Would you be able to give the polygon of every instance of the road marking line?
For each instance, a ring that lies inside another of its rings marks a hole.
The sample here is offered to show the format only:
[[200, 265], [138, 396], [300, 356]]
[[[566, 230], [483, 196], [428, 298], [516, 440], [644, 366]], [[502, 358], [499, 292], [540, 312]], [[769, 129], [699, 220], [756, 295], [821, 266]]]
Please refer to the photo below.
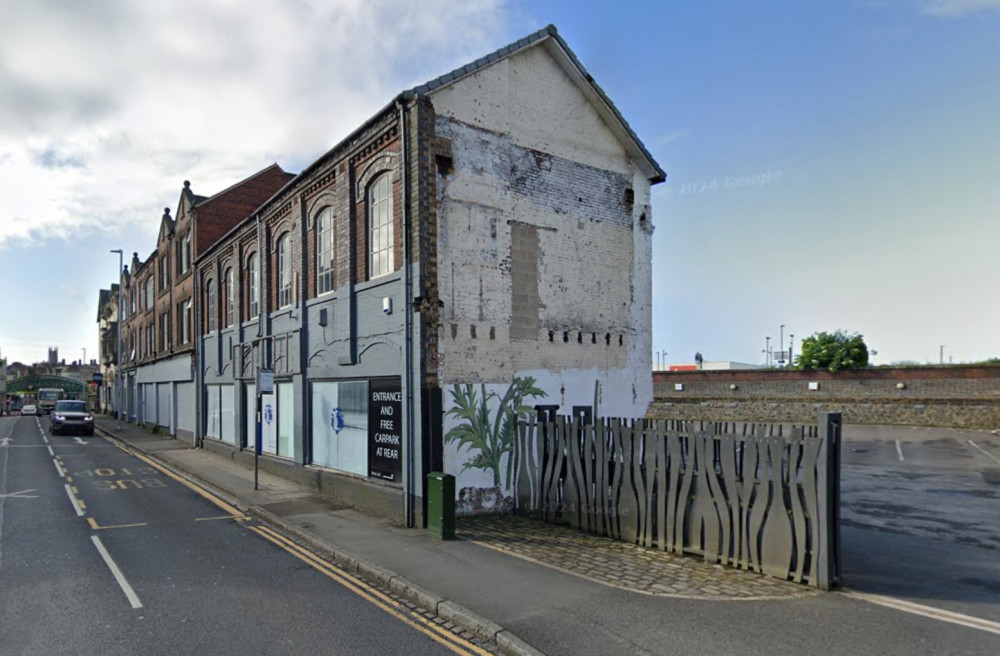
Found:
[[229, 519], [241, 521], [247, 519], [246, 515], [227, 515], [214, 517], [196, 518], [195, 521], [205, 521], [222, 520]]
[[340, 570], [294, 542], [266, 527], [251, 527], [255, 532], [339, 583], [376, 606], [456, 653], [466, 655], [488, 656], [488, 652], [474, 644], [466, 643], [463, 639], [420, 615], [410, 615], [404, 606], [376, 588], [346, 572]]
[[971, 440], [968, 440], [968, 443], [992, 459], [1000, 465], [1000, 460], [995, 456]]
[[66, 472], [57, 460], [53, 460], [53, 463], [60, 477], [65, 478], [66, 478]]
[[51, 445], [46, 445], [46, 447], [51, 457], [55, 457], [55, 455]]
[[938, 620], [984, 631], [1000, 635], [1000, 623], [959, 613], [953, 612], [885, 596], [849, 591], [842, 591], [843, 595], [859, 600]]
[[129, 600], [133, 609], [143, 608], [142, 604], [135, 592], [128, 582], [119, 568], [105, 548], [98, 536], [94, 535], [92, 540], [107, 565], [121, 588], [124, 592]]
[[115, 441], [110, 441], [117, 447], [155, 468], [165, 475], [187, 487], [232, 515], [242, 515], [241, 511], [235, 507], [173, 472], [155, 461], [134, 450]]
[[88, 517], [88, 522], [93, 530], [100, 530], [124, 528], [147, 526], [147, 522], [126, 524], [120, 525], [100, 526], [93, 517]]
[[69, 498], [78, 516], [84, 516], [84, 512], [75, 496], [70, 488], [69, 484], [65, 484], [64, 487]]
[[899, 439], [895, 439], [895, 444], [899, 460], [904, 462], [904, 458]]

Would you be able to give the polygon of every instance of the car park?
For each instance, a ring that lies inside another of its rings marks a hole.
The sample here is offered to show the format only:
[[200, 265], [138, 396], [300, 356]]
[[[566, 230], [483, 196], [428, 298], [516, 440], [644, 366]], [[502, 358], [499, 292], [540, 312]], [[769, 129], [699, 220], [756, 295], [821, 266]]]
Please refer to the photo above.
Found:
[[40, 413], [35, 405], [26, 405], [21, 408], [20, 414], [23, 416], [38, 416]]
[[58, 400], [55, 404], [50, 416], [50, 433], [54, 435], [69, 432], [77, 432], [94, 435], [94, 427], [93, 416], [87, 409], [85, 401], [73, 400]]

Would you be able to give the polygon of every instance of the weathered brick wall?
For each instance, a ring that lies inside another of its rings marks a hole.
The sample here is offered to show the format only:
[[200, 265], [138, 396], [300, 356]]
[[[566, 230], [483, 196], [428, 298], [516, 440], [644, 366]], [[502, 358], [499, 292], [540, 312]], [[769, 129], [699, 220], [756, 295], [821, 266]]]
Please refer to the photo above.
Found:
[[[434, 95], [436, 149], [441, 150], [436, 199], [440, 311], [438, 372], [442, 383], [503, 381], [525, 371], [579, 372], [630, 381], [623, 395], [629, 408], [645, 406], [651, 396], [647, 371], [649, 348], [635, 348], [649, 333], [648, 272], [636, 264], [649, 261], [650, 217], [647, 210], [649, 183], [636, 170], [620, 141], [543, 47], [522, 52], [474, 74]], [[553, 394], [566, 387], [552, 379]], [[640, 371], [647, 376], [645, 382], [637, 383]], [[648, 224], [640, 229], [640, 215]]]
[[[810, 421], [818, 412], [842, 412], [848, 423], [893, 424], [993, 429], [1000, 427], [1000, 366], [968, 366], [964, 367], [877, 368], [854, 372], [746, 371], [655, 372], [654, 377], [654, 403], [647, 416], [658, 418], [770, 421]], [[809, 390], [810, 383], [816, 383], [817, 389]]]

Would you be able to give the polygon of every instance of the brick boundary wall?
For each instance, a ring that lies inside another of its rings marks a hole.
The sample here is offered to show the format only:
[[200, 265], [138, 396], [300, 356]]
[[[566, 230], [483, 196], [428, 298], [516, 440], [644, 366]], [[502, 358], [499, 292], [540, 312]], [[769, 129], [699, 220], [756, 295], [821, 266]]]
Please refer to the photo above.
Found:
[[840, 372], [816, 371], [745, 370], [653, 372], [654, 401], [646, 415], [651, 418], [781, 422], [814, 421], [818, 412], [842, 412], [845, 423], [933, 426], [979, 429], [1000, 429], [1000, 366], [970, 365], [965, 366], [884, 368]]

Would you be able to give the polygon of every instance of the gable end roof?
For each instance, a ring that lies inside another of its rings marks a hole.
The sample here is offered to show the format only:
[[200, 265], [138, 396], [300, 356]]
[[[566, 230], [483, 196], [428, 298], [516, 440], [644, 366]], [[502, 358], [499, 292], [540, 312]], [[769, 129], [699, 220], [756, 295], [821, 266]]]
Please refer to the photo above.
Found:
[[549, 51], [560, 62], [583, 92], [595, 105], [599, 113], [613, 129], [617, 126], [621, 133], [619, 137], [630, 147], [631, 155], [641, 163], [647, 178], [655, 184], [665, 181], [667, 176], [614, 104], [589, 73], [553, 25], [552, 24], [472, 62], [402, 93], [403, 98], [408, 99], [432, 93], [519, 51], [548, 41], [556, 43], [558, 47], [549, 47]]

